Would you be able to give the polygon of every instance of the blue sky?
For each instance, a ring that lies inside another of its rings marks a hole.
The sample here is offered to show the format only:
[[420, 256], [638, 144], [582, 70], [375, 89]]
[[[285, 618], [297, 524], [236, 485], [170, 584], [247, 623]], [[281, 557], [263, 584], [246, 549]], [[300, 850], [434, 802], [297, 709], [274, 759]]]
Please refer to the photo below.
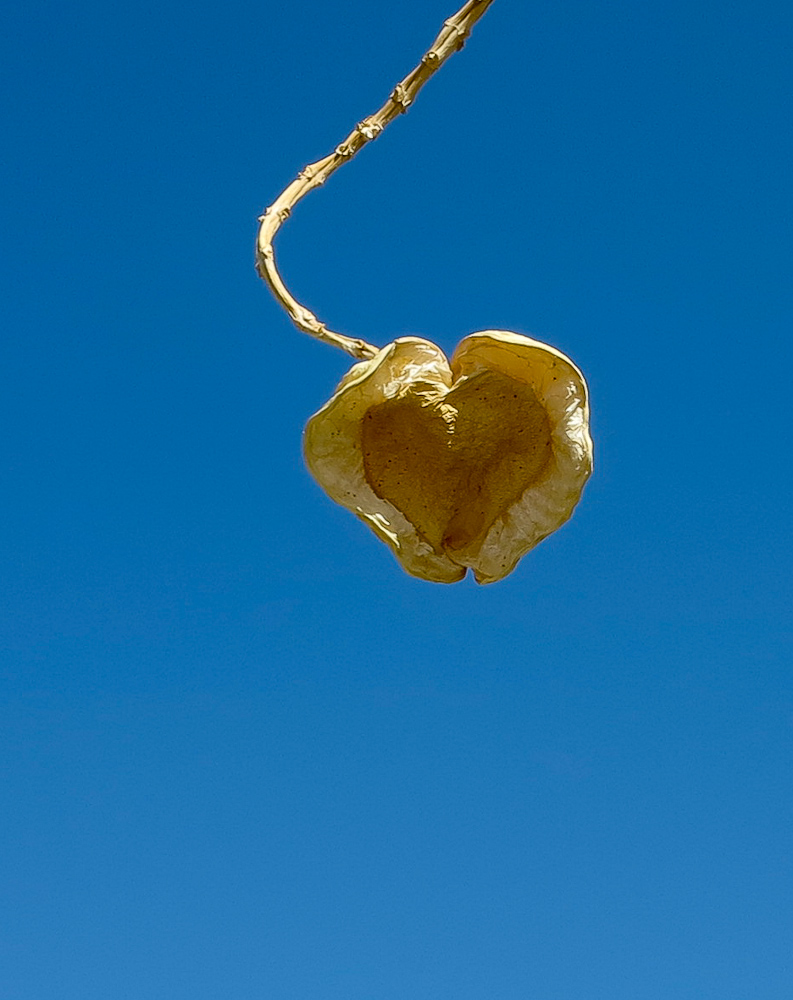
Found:
[[408, 577], [368, 530], [325, 498], [301, 464], [301, 430], [350, 364], [346, 356], [297, 333], [252, 270], [256, 217], [303, 165], [328, 153], [416, 62], [454, 6], [445, 0], [351, 3], [107, 5], [29, 2], [5, 13], [0, 71], [6, 120], [0, 219], [7, 249], [2, 276], [2, 596], [0, 615], [0, 998], [17, 1000], [788, 1000], [793, 972], [793, 687], [791, 683], [790, 378], [793, 242], [790, 229], [792, 8], [781, 0], [532, 4], [498, 0], [406, 116], [297, 209], [277, 241], [286, 281], [332, 328], [380, 344], [417, 333], [448, 349], [475, 329], [506, 328], [546, 340], [573, 358], [590, 381], [596, 469], [574, 518], [493, 587], [431, 585]]

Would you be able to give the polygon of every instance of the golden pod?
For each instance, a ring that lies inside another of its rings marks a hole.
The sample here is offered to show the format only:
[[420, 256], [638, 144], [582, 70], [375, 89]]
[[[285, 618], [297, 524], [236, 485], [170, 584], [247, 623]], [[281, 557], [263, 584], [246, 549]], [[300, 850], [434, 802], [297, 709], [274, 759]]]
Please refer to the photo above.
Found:
[[593, 467], [587, 387], [581, 371], [562, 352], [535, 340], [507, 331], [484, 331], [465, 337], [449, 361], [434, 343], [415, 337], [399, 338], [372, 357], [353, 366], [324, 407], [308, 421], [304, 438], [305, 458], [311, 473], [331, 498], [357, 515], [391, 548], [406, 572], [429, 581], [449, 583], [461, 580], [470, 567], [479, 583], [497, 582], [512, 571], [522, 556], [569, 519]]

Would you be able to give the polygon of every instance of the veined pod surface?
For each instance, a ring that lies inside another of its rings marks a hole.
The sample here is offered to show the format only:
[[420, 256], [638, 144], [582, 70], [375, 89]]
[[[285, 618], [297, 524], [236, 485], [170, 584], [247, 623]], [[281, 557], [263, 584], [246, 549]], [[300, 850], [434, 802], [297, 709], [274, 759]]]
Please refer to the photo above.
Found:
[[308, 421], [304, 438], [305, 459], [312, 474], [330, 497], [360, 517], [394, 552], [405, 571], [432, 582], [452, 583], [462, 579], [470, 567], [478, 583], [492, 583], [510, 574], [521, 557], [570, 518], [593, 467], [587, 387], [581, 371], [561, 352], [536, 340], [507, 331], [483, 331], [464, 338], [449, 361], [437, 345], [417, 337], [400, 338], [349, 370], [326, 405]]

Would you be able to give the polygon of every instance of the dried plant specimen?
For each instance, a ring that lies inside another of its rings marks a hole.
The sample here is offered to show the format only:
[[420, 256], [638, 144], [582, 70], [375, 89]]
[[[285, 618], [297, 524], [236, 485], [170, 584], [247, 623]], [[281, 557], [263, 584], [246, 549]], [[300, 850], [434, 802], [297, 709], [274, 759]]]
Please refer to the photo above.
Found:
[[257, 246], [257, 269], [299, 329], [362, 360], [343, 379], [332, 398], [307, 424], [304, 445], [307, 466], [330, 497], [358, 515], [390, 546], [407, 572], [430, 581], [449, 583], [462, 579], [470, 567], [479, 583], [495, 582], [510, 573], [523, 555], [570, 517], [592, 468], [592, 442], [589, 434], [587, 388], [580, 370], [557, 349], [512, 332], [489, 331], [466, 336], [449, 360], [432, 342], [414, 337], [400, 338], [381, 350], [363, 340], [332, 332], [290, 294], [276, 266], [272, 241], [299, 199], [321, 184], [411, 105], [421, 87], [464, 42], [472, 27], [494, 0], [470, 0], [448, 20], [418, 66], [397, 86], [379, 112], [362, 121], [331, 155], [306, 167], [261, 217]]

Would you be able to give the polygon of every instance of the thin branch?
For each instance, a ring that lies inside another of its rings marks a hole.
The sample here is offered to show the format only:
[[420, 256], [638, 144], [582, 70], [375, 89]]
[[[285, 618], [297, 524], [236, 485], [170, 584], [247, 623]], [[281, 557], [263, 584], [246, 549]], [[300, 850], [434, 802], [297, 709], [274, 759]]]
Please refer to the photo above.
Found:
[[275, 264], [273, 240], [282, 223], [289, 217], [294, 206], [308, 193], [321, 185], [341, 166], [352, 158], [364, 145], [378, 137], [387, 125], [400, 114], [406, 112], [425, 83], [453, 53], [461, 49], [474, 24], [481, 18], [493, 0], [469, 0], [458, 12], [446, 20], [438, 36], [419, 64], [394, 90], [380, 110], [362, 121], [330, 155], [306, 167], [261, 216], [256, 248], [256, 268], [297, 327], [320, 340], [338, 347], [358, 359], [372, 358], [379, 350], [365, 341], [348, 337], [330, 330], [290, 294]]

